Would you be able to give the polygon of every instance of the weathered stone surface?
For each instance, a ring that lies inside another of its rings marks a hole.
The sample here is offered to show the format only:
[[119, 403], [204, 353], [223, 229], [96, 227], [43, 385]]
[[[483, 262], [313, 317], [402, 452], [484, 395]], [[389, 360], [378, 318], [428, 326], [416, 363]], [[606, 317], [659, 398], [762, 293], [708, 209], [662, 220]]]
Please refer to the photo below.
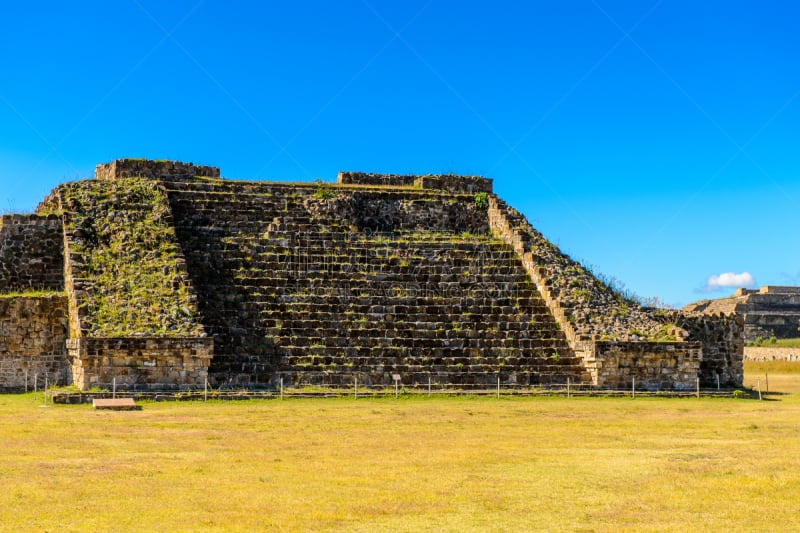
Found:
[[448, 174], [419, 176], [415, 175], [406, 175], [384, 174], [353, 172], [340, 172], [337, 177], [337, 183], [342, 184], [399, 187], [413, 187], [424, 189], [440, 190], [455, 194], [465, 193], [492, 192], [492, 180], [479, 176], [465, 176]]
[[667, 336], [662, 324], [652, 312], [645, 309], [637, 303], [625, 298], [587, 271], [585, 267], [562, 252], [529, 224], [525, 217], [495, 196], [490, 196], [488, 213], [491, 230], [514, 248], [554, 314], [572, 342], [579, 343], [594, 340], [623, 340], [627, 341], [652, 340]]
[[496, 385], [498, 375], [502, 383], [524, 385], [583, 381], [584, 373], [511, 249], [488, 234], [487, 212], [477, 207], [473, 195], [454, 195], [422, 190], [395, 191], [221, 181], [172, 183], [167, 188], [178, 234], [197, 291], [207, 331], [217, 341], [210, 371], [212, 382], [274, 387], [281, 377], [286, 385], [322, 385], [353, 384], [392, 386], [392, 374], [401, 374], [405, 384], [441, 383], [471, 387]]
[[205, 338], [160, 338], [156, 337], [140, 338], [97, 338], [85, 337], [69, 339], [66, 344], [73, 383], [81, 389], [96, 387], [111, 389], [116, 383], [117, 390], [177, 389], [202, 388], [208, 375], [207, 370], [213, 354], [213, 340]]
[[686, 332], [685, 340], [701, 342], [703, 349], [703, 353], [699, 374], [702, 384], [712, 386], [719, 378], [719, 383], [724, 386], [740, 386], [743, 382], [744, 324], [741, 318], [735, 315], [708, 315], [683, 311], [670, 311], [659, 314], [659, 318], [666, 324], [673, 324]]
[[792, 338], [800, 336], [800, 287], [784, 286], [764, 286], [757, 290], [739, 289], [730, 297], [712, 300], [702, 300], [688, 305], [683, 309], [689, 312], [712, 314], [717, 313], [734, 314], [741, 316], [744, 322], [744, 336], [746, 341], [775, 336], [777, 338]]
[[67, 315], [68, 311], [66, 295], [51, 295], [39, 297], [0, 297], [0, 390], [23, 390], [27, 384], [32, 391], [35, 378], [40, 389], [44, 387], [45, 383], [63, 385], [71, 382], [65, 351], [65, 343], [67, 336]]
[[777, 361], [800, 362], [800, 348], [766, 347], [745, 346], [744, 351], [744, 359], [750, 361], [764, 362], [765, 361]]
[[337, 183], [342, 184], [365, 185], [403, 187], [410, 187], [414, 186], [418, 176], [412, 175], [380, 174], [378, 173], [346, 172], [339, 172], [337, 178]]
[[[718, 374], [723, 384], [734, 386], [742, 384], [742, 322], [727, 316], [699, 316], [694, 313], [647, 309], [615, 292], [607, 285], [592, 275], [581, 265], [564, 254], [532, 227], [522, 215], [494, 196], [489, 197], [489, 221], [492, 231], [514, 247], [529, 275], [546, 301], [551, 312], [565, 332], [571, 347], [584, 361], [596, 385], [622, 383], [603, 370], [604, 364], [598, 364], [598, 354], [617, 360], [622, 357], [619, 346], [641, 358], [658, 358], [659, 347], [652, 344], [655, 340], [666, 345], [681, 340], [685, 346], [674, 353], [679, 360], [674, 368], [685, 369], [693, 365], [695, 353], [691, 341], [702, 344], [702, 363], [696, 369], [702, 385], [715, 385]], [[655, 381], [655, 387], [660, 388], [672, 378], [676, 388], [686, 388], [685, 371], [670, 372], [669, 379]], [[640, 383], [654, 382], [647, 371], [636, 377]], [[625, 364], [626, 372], [632, 377], [640, 366]], [[608, 341], [625, 344], [601, 344]]]
[[449, 175], [439, 175], [421, 176], [415, 181], [415, 185], [423, 189], [436, 189], [446, 191], [452, 193], [492, 193], [492, 179], [476, 176], [461, 176]]
[[[453, 231], [480, 234], [489, 234], [489, 228], [485, 210], [479, 209], [472, 196], [452, 196], [445, 200], [437, 195], [411, 192], [357, 191], [350, 190], [330, 191], [331, 198], [320, 198], [296, 188], [289, 192], [275, 185], [269, 192], [273, 197], [282, 197], [303, 195], [303, 208], [307, 210], [315, 225], [320, 226], [333, 222], [338, 225], [357, 229], [364, 232], [425, 231]], [[281, 213], [277, 211], [276, 216], [280, 218]]]
[[169, 205], [159, 182], [137, 178], [120, 178], [114, 181], [88, 181], [73, 183], [59, 187], [56, 193], [60, 208], [65, 214], [67, 264], [65, 279], [71, 302], [71, 337], [90, 336], [96, 337], [153, 335], [158, 336], [204, 336], [203, 328], [198, 317], [196, 298], [174, 228]]
[[156, 161], [141, 159], [119, 159], [110, 163], [97, 165], [95, 172], [95, 178], [99, 180], [113, 180], [123, 178], [139, 177], [166, 180], [188, 178], [197, 176], [214, 177], [220, 177], [220, 168], [175, 161]]
[[135, 410], [137, 407], [133, 398], [128, 397], [126, 398], [94, 398], [92, 401], [93, 408], [103, 410]]
[[60, 291], [64, 289], [63, 259], [63, 235], [61, 218], [56, 215], [41, 216], [37, 215], [3, 215], [0, 219], [0, 293], [21, 292], [33, 290]]
[[696, 387], [703, 355], [702, 342], [682, 342], [600, 341], [592, 344], [591, 354], [584, 358], [586, 364], [595, 384], [604, 387], [617, 389], [642, 388], [648, 390], [690, 390]]
[[[51, 305], [26, 303], [5, 311], [5, 352], [0, 352], [0, 379], [15, 387], [34, 359], [78, 386], [129, 389], [182, 389], [202, 386], [208, 378], [213, 384], [271, 388], [279, 385], [393, 385], [392, 375], [399, 374], [404, 385], [453, 385], [466, 387], [551, 385], [567, 383], [623, 388], [690, 389], [697, 383], [741, 385], [742, 321], [730, 316], [707, 316], [647, 309], [625, 298], [547, 241], [522, 216], [491, 193], [491, 179], [466, 176], [405, 176], [341, 173], [338, 184], [293, 184], [220, 180], [217, 169], [177, 162], [120, 160], [97, 168], [97, 179], [62, 185], [43, 201], [38, 212], [60, 214], [11, 222], [32, 231], [9, 231], [12, 252], [22, 270], [0, 274], [0, 282], [11, 288], [37, 266], [35, 242], [42, 241], [54, 287], [64, 287], [67, 295]], [[69, 315], [69, 340], [65, 338], [65, 305]], [[55, 276], [61, 258], [64, 277]]]

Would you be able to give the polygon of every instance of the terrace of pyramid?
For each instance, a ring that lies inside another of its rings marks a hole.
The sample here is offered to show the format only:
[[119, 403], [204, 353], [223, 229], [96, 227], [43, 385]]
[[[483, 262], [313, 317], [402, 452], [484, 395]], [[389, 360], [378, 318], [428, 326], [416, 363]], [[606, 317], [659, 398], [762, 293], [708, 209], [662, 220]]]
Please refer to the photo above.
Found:
[[396, 374], [406, 386], [425, 384], [464, 388], [551, 386], [569, 383], [600, 388], [693, 389], [696, 384], [742, 386], [742, 320], [728, 314], [707, 315], [645, 308], [616, 292], [549, 242], [518, 212], [492, 193], [492, 181], [483, 177], [446, 175], [412, 176], [342, 172], [335, 183], [299, 183], [223, 180], [217, 168], [180, 162], [122, 159], [97, 166], [95, 179], [60, 184], [31, 215], [4, 215], [0, 227], [0, 389], [20, 390], [36, 376], [61, 385], [142, 390], [198, 389], [205, 385], [263, 389], [358, 383], [374, 387], [392, 386]]

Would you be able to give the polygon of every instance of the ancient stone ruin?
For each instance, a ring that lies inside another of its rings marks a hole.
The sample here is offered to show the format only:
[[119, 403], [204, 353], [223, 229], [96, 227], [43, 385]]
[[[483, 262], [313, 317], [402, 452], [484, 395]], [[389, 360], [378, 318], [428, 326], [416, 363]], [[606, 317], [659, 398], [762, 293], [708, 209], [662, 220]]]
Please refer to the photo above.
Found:
[[59, 185], [38, 207], [35, 215], [4, 215], [0, 231], [0, 388], [19, 390], [35, 376], [81, 388], [186, 389], [225, 385], [250, 388], [361, 383], [365, 386], [393, 386], [393, 375], [401, 375], [402, 383], [471, 388], [495, 386], [558, 386], [566, 383], [605, 388], [691, 389], [697, 384], [739, 386], [742, 382], [742, 323], [736, 317], [646, 309], [620, 295], [545, 239], [521, 214], [492, 193], [492, 181], [483, 177], [446, 175], [410, 176], [340, 172], [337, 183], [279, 183], [219, 179], [219, 169], [177, 162], [123, 159], [97, 166], [95, 179]]
[[702, 300], [686, 306], [684, 310], [689, 313], [734, 314], [742, 318], [744, 325], [744, 336], [746, 341], [754, 341], [758, 339], [779, 338], [795, 338], [800, 336], [800, 287], [790, 286], [763, 286], [759, 289], [752, 289], [739, 288], [731, 297], [709, 300]]

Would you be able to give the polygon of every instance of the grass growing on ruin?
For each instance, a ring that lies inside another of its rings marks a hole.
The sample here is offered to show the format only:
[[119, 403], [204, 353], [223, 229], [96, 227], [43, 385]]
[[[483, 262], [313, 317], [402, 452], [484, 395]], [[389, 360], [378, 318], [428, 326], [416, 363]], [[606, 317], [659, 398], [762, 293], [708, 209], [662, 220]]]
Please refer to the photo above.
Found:
[[796, 528], [800, 495], [800, 374], [759, 367], [770, 372], [773, 395], [766, 401], [706, 399], [552, 398], [524, 399], [465, 398], [347, 399], [189, 403], [146, 403], [139, 412], [97, 412], [86, 406], [44, 407], [30, 395], [0, 395], [0, 438], [4, 448], [0, 468], [4, 489], [0, 494], [0, 530], [189, 530], [506, 531], [539, 530], [551, 531], [776, 530]]
[[146, 334], [175, 337], [197, 335], [202, 331], [178, 260], [179, 248], [170, 219], [168, 199], [156, 182], [135, 178], [110, 181], [88, 181], [69, 184], [60, 190], [69, 215], [65, 229], [71, 237], [69, 251], [79, 257], [74, 274], [86, 282], [85, 313], [82, 320], [94, 336], [126, 336]]
[[14, 292], [0, 293], [0, 298], [38, 298], [54, 296], [64, 296], [67, 294], [63, 291], [37, 290], [28, 290], [26, 291], [18, 291]]

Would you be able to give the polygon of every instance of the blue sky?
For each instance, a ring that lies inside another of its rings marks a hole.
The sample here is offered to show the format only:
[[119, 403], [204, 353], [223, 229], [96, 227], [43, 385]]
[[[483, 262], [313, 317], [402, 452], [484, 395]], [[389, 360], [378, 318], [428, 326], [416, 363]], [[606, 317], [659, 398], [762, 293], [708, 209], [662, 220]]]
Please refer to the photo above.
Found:
[[169, 158], [220, 166], [225, 177], [288, 180], [334, 179], [338, 170], [385, 172], [482, 174], [495, 179], [495, 190], [562, 249], [639, 294], [675, 305], [731, 293], [733, 285], [800, 284], [800, 249], [794, 245], [800, 229], [800, 138], [800, 9], [787, 2], [581, 1], [539, 2], [408, 0], [399, 3], [370, 0], [257, 2], [114, 0], [99, 2], [3, 2], [0, 20], [0, 211], [28, 211], [59, 182], [91, 176], [95, 164], [121, 157]]

